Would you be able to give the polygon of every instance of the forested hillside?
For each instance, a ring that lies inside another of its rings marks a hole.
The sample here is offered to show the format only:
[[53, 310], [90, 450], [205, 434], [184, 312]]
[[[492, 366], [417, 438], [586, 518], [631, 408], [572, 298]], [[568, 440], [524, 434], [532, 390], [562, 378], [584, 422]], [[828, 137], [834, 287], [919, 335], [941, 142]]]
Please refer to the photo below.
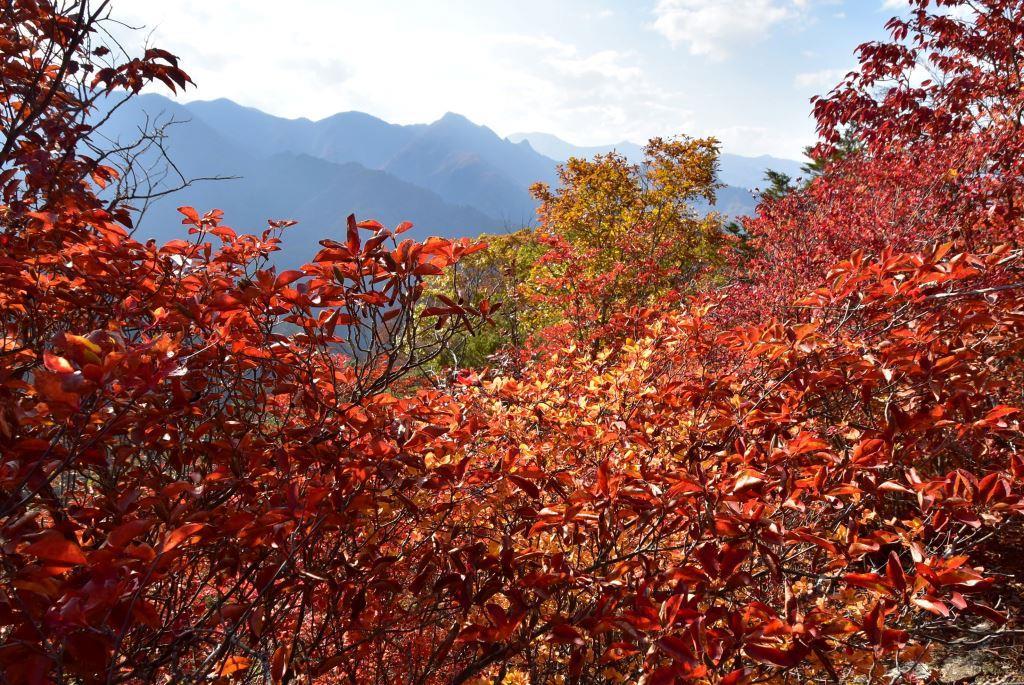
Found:
[[[1021, 672], [1024, 349], [1024, 5], [1021, 0], [908, 0], [909, 11], [887, 23], [889, 38], [859, 47], [856, 70], [811, 105], [819, 133], [806, 181], [772, 175], [755, 214], [738, 224], [700, 210], [716, 197], [719, 142], [680, 134], [652, 139], [632, 161], [616, 151], [570, 159], [528, 189], [536, 220], [521, 230], [489, 237], [428, 237], [401, 218], [451, 211], [444, 184], [416, 195], [388, 172], [277, 148], [279, 137], [258, 113], [240, 130], [192, 127], [206, 156], [183, 170], [151, 127], [113, 146], [96, 117], [129, 110], [145, 88], [189, 89], [188, 65], [163, 48], [124, 54], [115, 3], [7, 0], [0, 16], [0, 683], [76, 683], [679, 684], [1011, 682]], [[239, 198], [218, 181], [204, 185], [208, 205], [178, 207], [174, 240], [134, 236], [133, 217], [165, 187], [219, 174], [226, 158], [246, 168], [265, 189]], [[423, 203], [379, 216], [348, 215], [342, 226], [293, 225], [269, 196], [359, 210], [367, 173]], [[446, 119], [413, 132], [424, 178], [435, 177], [447, 128], [466, 124]], [[270, 219], [251, 225], [221, 211], [218, 195]], [[381, 123], [364, 120], [367, 164]], [[321, 198], [303, 194], [313, 178], [334, 190]], [[299, 260], [293, 269], [273, 266], [279, 251]], [[243, 148], [248, 135], [264, 146], [258, 159]], [[310, 150], [329, 156], [313, 132]]]

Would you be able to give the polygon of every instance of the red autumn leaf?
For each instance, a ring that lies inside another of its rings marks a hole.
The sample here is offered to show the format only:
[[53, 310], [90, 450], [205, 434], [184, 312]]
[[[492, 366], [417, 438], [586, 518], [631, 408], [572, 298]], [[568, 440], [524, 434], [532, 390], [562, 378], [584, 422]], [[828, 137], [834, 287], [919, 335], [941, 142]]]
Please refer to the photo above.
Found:
[[137, 519], [125, 523], [119, 526], [108, 534], [107, 540], [110, 545], [117, 547], [121, 547], [130, 542], [150, 529], [154, 523], [149, 519]]
[[63, 375], [44, 371], [37, 371], [35, 375], [35, 387], [41, 398], [48, 402], [65, 404], [74, 407], [79, 406], [80, 396], [76, 393], [66, 389], [63, 379]]
[[848, 584], [863, 588], [868, 589], [880, 594], [888, 594], [892, 592], [893, 588], [891, 582], [887, 579], [874, 573], [851, 573], [843, 576], [843, 580]]
[[200, 219], [195, 209], [188, 206], [178, 207], [178, 211], [186, 218], [181, 222], [196, 225], [200, 224]]
[[579, 631], [572, 626], [562, 623], [554, 625], [551, 630], [552, 636], [555, 642], [559, 644], [573, 644], [579, 646], [585, 644]]
[[195, 536], [206, 527], [206, 524], [198, 523], [189, 523], [178, 527], [166, 534], [160, 551], [165, 553], [172, 550], [181, 545], [191, 538]]
[[898, 557], [895, 552], [892, 552], [888, 559], [886, 567], [886, 578], [890, 586], [898, 593], [902, 593], [906, 590], [908, 581]]
[[942, 602], [936, 599], [932, 599], [925, 597], [915, 597], [910, 600], [918, 606], [926, 610], [943, 617], [947, 617], [951, 614], [949, 608]]
[[302, 271], [294, 270], [288, 270], [280, 273], [277, 276], [274, 283], [274, 289], [278, 290], [300, 279], [305, 275]]
[[270, 666], [271, 676], [271, 680], [274, 685], [277, 685], [282, 682], [287, 672], [287, 667], [291, 652], [290, 648], [282, 645], [275, 650], [271, 658]]
[[658, 639], [655, 643], [656, 647], [667, 654], [673, 659], [684, 664], [691, 664], [695, 662], [695, 657], [689, 644], [683, 639], [676, 636], [667, 635]]
[[756, 644], [748, 644], [743, 647], [745, 653], [755, 660], [759, 662], [783, 668], [791, 668], [804, 659], [810, 650], [802, 645], [795, 645], [785, 649]]

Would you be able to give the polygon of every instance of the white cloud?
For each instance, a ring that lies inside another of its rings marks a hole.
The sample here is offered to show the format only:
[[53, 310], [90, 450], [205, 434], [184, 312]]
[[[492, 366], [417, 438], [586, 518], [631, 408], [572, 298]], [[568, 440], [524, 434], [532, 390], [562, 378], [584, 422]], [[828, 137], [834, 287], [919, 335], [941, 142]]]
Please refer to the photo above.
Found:
[[[533, 19], [551, 6], [550, 0], [520, 0], [515, 7], [506, 3], [331, 0], [291, 0], [284, 15], [271, 0], [117, 0], [116, 15], [131, 24], [154, 30], [153, 43], [176, 53], [199, 87], [189, 89], [183, 100], [225, 98], [281, 116], [317, 118], [356, 109], [395, 123], [430, 122], [453, 110], [502, 134], [520, 131], [545, 131], [582, 145], [629, 139], [639, 143], [657, 134], [719, 135], [732, 153], [792, 155], [815, 136], [805, 97], [794, 86], [795, 73], [844, 62], [850, 52], [834, 55], [831, 42], [861, 43], [859, 37], [807, 34], [783, 47], [770, 74], [760, 68], [773, 44], [756, 44], [760, 37], [792, 32], [820, 19], [817, 27], [830, 32], [830, 13], [841, 7], [854, 17], [866, 12], [875, 21], [881, 0], [855, 0], [740, 0], [663, 0], [647, 3], [565, 3], [539, 28]], [[737, 60], [721, 64], [680, 64], [680, 51], [717, 56], [733, 54]], [[651, 30], [656, 17], [678, 47]], [[685, 18], [696, 18], [699, 23], [686, 29]]]
[[499, 23], [459, 24], [468, 18], [449, 15], [434, 18], [426, 5], [369, 4], [346, 0], [294, 0], [285, 22], [267, 0], [253, 0], [248, 4], [202, 0], [123, 0], [118, 11], [131, 23], [155, 28], [154, 42], [177, 53], [199, 87], [186, 93], [186, 99], [226, 98], [281, 116], [319, 118], [347, 110], [361, 110], [395, 123], [430, 122], [452, 110], [503, 133], [527, 130], [551, 131], [585, 144], [692, 131], [694, 123], [683, 94], [651, 79], [642, 56], [633, 51], [596, 46], [587, 49], [566, 38], [536, 33], [502, 33]]
[[845, 69], [822, 69], [817, 71], [811, 72], [798, 73], [794, 79], [794, 85], [799, 88], [804, 89], [828, 90], [837, 84], [845, 77], [849, 70]]
[[809, 7], [811, 0], [659, 0], [654, 10], [655, 18], [652, 27], [667, 38], [675, 45], [685, 44], [691, 53], [717, 59], [724, 58], [737, 48], [765, 38], [777, 24], [801, 18]]
[[[693, 129], [692, 115], [682, 103], [680, 95], [662, 88], [648, 79], [638, 56], [631, 52], [604, 50], [587, 53], [572, 45], [552, 38], [527, 35], [489, 36], [491, 66], [502, 75], [500, 89], [511, 88], [517, 101], [514, 113], [519, 123], [506, 125], [502, 133], [526, 130], [556, 131], [569, 136], [574, 143], [593, 144], [626, 138], [642, 141], [653, 135], [681, 133]], [[493, 117], [482, 121], [501, 123]], [[523, 50], [528, 50], [528, 58], [524, 60]]]
[[728, 152], [739, 152], [743, 154], [767, 154], [789, 159], [800, 159], [802, 150], [814, 143], [815, 139], [812, 127], [807, 134], [796, 134], [782, 133], [777, 129], [761, 126], [741, 126], [717, 127], [713, 130], [699, 133], [703, 135], [712, 135], [721, 141], [724, 150]]
[[[930, 11], [946, 14], [957, 19], [966, 21], [974, 19], [976, 12], [969, 4], [946, 7], [929, 7]], [[911, 0], [883, 0], [880, 10], [903, 12], [911, 8], [913, 4]]]
[[602, 75], [615, 81], [624, 82], [641, 78], [643, 73], [641, 68], [633, 64], [627, 63], [628, 58], [621, 53], [613, 50], [605, 50], [585, 56], [573, 55], [566, 57], [549, 57], [547, 61], [555, 70], [564, 75], [578, 78], [590, 75]]

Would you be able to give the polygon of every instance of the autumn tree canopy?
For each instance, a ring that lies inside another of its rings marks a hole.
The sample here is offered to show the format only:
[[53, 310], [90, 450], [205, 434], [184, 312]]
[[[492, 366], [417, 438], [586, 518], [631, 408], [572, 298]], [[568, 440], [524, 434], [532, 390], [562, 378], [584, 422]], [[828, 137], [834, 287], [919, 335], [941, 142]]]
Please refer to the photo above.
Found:
[[1004, 646], [1019, 638], [1024, 461], [1020, 417], [1024, 352], [1024, 265], [1021, 250], [1024, 5], [1018, 0], [913, 0], [908, 19], [890, 22], [891, 40], [860, 47], [859, 68], [814, 106], [821, 135], [812, 179], [768, 196], [735, 236], [694, 204], [714, 198], [717, 144], [687, 137], [651, 141], [640, 167], [614, 155], [566, 163], [558, 187], [537, 186], [538, 225], [488, 241], [401, 238], [407, 228], [353, 217], [298, 269], [281, 271], [269, 264], [291, 223], [277, 220], [249, 235], [214, 208], [180, 208], [183, 238], [160, 245], [132, 237], [132, 194], [103, 192], [128, 174], [94, 137], [96, 104], [131, 97], [149, 83], [184, 89], [191, 82], [173, 54], [153, 47], [137, 58], [106, 44], [107, 2], [11, 0], [0, 11], [0, 203], [0, 683], [644, 683], [648, 685], [926, 681], [939, 655], [965, 646]]

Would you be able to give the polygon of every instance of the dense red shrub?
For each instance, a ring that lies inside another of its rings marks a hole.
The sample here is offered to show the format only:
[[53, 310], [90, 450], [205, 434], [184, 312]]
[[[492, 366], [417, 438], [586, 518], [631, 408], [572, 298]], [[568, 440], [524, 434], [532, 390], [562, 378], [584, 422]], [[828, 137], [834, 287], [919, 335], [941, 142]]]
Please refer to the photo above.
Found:
[[[443, 594], [399, 607], [397, 593], [437, 551], [432, 532], [456, 502], [435, 502], [433, 492], [458, 473], [425, 463], [445, 461], [468, 429], [457, 405], [429, 388], [390, 394], [389, 387], [436, 354], [448, 333], [478, 314], [457, 304], [416, 311], [424, 280], [478, 248], [465, 241], [400, 242], [380, 224], [350, 221], [347, 235], [331, 241], [300, 270], [282, 272], [265, 266], [287, 223], [274, 223], [259, 236], [238, 235], [214, 213], [181, 208], [190, 239], [143, 245], [128, 235], [129, 208], [106, 203], [96, 194], [118, 171], [77, 153], [87, 141], [89, 112], [97, 100], [157, 79], [182, 86], [188, 80], [170, 53], [150, 49], [142, 59], [102, 67], [110, 52], [92, 45], [106, 16], [79, 3], [63, 7], [23, 0], [0, 11], [5, 145], [0, 160], [3, 185], [0, 274], [0, 542], [0, 671], [5, 682], [186, 682], [247, 672], [275, 682], [341, 669], [344, 674], [379, 655], [396, 658], [379, 634], [415, 631], [426, 656], [436, 643], [423, 631], [449, 609]], [[441, 328], [426, 345], [419, 334], [424, 326]]]
[[[14, 0], [0, 15], [0, 120], [5, 140], [0, 156], [0, 672], [6, 682], [649, 683], [736, 683], [897, 678], [931, 657], [931, 646], [968, 634], [981, 644], [1014, 634], [1000, 627], [1014, 618], [1005, 581], [1020, 574], [1019, 563], [995, 545], [1024, 509], [1020, 421], [1024, 312], [1020, 223], [1019, 91], [1020, 2], [977, 0], [983, 14], [961, 22], [919, 0], [909, 23], [893, 23], [894, 43], [861, 48], [862, 70], [816, 107], [827, 147], [836, 129], [854, 124], [865, 149], [832, 164], [807, 189], [769, 203], [752, 224], [754, 259], [742, 281], [720, 290], [724, 276], [692, 277], [717, 261], [718, 240], [666, 195], [657, 197], [705, 240], [679, 256], [633, 202], [614, 240], [582, 251], [554, 239], [542, 318], [564, 311], [506, 374], [500, 368], [431, 379], [415, 373], [436, 358], [458, 328], [478, 326], [492, 309], [442, 297], [421, 303], [426, 281], [482, 247], [465, 240], [404, 241], [376, 222], [355, 222], [296, 270], [280, 272], [267, 264], [289, 222], [274, 222], [258, 235], [238, 235], [216, 211], [181, 210], [189, 238], [159, 246], [132, 238], [128, 206], [99, 192], [120, 174], [99, 152], [85, 156], [94, 104], [157, 79], [178, 88], [189, 82], [171, 54], [151, 49], [140, 59], [118, 59], [92, 42], [106, 16], [83, 5]], [[932, 54], [949, 76], [933, 87], [906, 84], [915, 58]], [[604, 273], [583, 262], [602, 249], [632, 263]], [[569, 202], [564, 215], [584, 228], [592, 217]], [[903, 84], [876, 99], [879, 74]], [[577, 293], [579, 304], [557, 308], [558, 292]], [[661, 172], [688, 172], [667, 158]]]
[[[877, 256], [885, 246], [898, 250], [919, 249], [931, 243], [956, 240], [969, 249], [1005, 242], [1019, 244], [1024, 197], [1024, 96], [1021, 87], [1021, 58], [1024, 53], [1024, 5], [1011, 1], [915, 0], [906, 18], [889, 21], [891, 39], [859, 47], [860, 68], [814, 105], [822, 140], [813, 154], [826, 162], [823, 175], [798, 192], [762, 204], [758, 216], [744, 224], [758, 248], [753, 261], [742, 264], [740, 278], [750, 284], [749, 293], [739, 288], [736, 314], [784, 311], [796, 290], [816, 287], [829, 267], [858, 248]], [[855, 142], [852, 153], [841, 144]]]
[[1020, 278], [1021, 254], [1001, 249], [989, 254], [947, 254], [944, 248], [924, 255], [886, 255], [874, 263], [856, 255], [833, 270], [828, 286], [802, 302], [805, 314], [799, 323], [720, 331], [708, 319], [714, 305], [694, 303], [687, 313], [648, 316], [639, 339], [608, 347], [595, 361], [585, 350], [569, 348], [519, 378], [484, 381], [470, 393], [490, 423], [474, 445], [469, 476], [487, 485], [466, 538], [501, 541], [494, 557], [470, 569], [466, 582], [495, 596], [463, 634], [491, 657], [529, 674], [530, 682], [550, 682], [559, 674], [585, 682], [691, 682], [759, 682], [789, 668], [800, 683], [825, 675], [879, 674], [874, 659], [895, 654], [911, 665], [926, 654], [917, 646], [983, 619], [995, 630], [1006, 618], [987, 602], [996, 578], [970, 559], [993, 529], [1022, 510], [1019, 411], [1006, 403], [1019, 397], [1023, 295], [1017, 287], [991, 291], [981, 284]]

